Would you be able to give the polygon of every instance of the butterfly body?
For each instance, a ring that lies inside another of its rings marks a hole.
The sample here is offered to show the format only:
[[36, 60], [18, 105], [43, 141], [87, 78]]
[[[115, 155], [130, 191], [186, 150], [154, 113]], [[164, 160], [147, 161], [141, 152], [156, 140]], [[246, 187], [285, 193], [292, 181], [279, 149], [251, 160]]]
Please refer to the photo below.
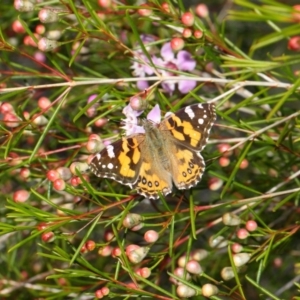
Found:
[[200, 180], [205, 168], [205, 164], [200, 152], [204, 147], [207, 141], [210, 130], [216, 118], [214, 104], [195, 104], [184, 108], [173, 114], [169, 115], [158, 124], [148, 120], [143, 120], [142, 125], [146, 133], [139, 133], [124, 137], [120, 140], [110, 145], [95, 156], [90, 164], [91, 170], [96, 176], [101, 177], [110, 178], [136, 189], [138, 193], [146, 197], [154, 199], [158, 198], [160, 193], [167, 196], [172, 190], [173, 182], [178, 189], [187, 189], [196, 185]]

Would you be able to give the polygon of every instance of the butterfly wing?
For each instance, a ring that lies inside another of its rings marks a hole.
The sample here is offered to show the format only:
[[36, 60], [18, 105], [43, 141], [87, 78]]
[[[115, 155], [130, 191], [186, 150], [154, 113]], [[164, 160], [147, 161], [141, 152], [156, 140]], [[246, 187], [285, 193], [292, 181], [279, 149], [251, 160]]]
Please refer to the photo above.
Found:
[[199, 152], [193, 151], [186, 147], [181, 143], [174, 143], [173, 146], [172, 156], [170, 158], [172, 169], [172, 178], [174, 183], [178, 189], [188, 189], [196, 185], [200, 181], [205, 169], [205, 163], [203, 158]]
[[100, 152], [95, 155], [90, 164], [90, 168], [93, 173], [98, 177], [110, 178], [130, 187], [137, 181], [141, 164], [141, 146], [144, 140], [144, 134], [140, 134], [132, 136], [124, 137], [108, 146]]
[[203, 104], [196, 104], [185, 107], [173, 114], [163, 120], [160, 125], [160, 129], [163, 131], [168, 131], [176, 142], [178, 144], [182, 144], [186, 147], [192, 150], [197, 151], [201, 151], [205, 146], [207, 142], [211, 128], [216, 118], [215, 105], [211, 103], [207, 103]]
[[170, 151], [171, 172], [173, 181], [178, 189], [188, 189], [196, 185], [200, 181], [205, 169], [205, 162], [200, 152], [205, 146], [207, 142], [211, 128], [216, 118], [215, 108], [214, 104], [207, 104], [197, 104], [185, 107], [174, 114], [172, 114], [161, 122], [160, 127], [162, 134], [165, 135], [165, 140], [170, 141], [168, 147]]

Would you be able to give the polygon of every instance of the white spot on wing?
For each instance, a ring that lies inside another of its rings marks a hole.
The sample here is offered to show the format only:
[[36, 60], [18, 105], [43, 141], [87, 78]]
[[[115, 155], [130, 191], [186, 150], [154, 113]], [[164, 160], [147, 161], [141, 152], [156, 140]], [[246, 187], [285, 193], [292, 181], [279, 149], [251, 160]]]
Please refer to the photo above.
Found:
[[202, 125], [204, 122], [205, 121], [201, 118], [199, 118], [198, 121], [198, 123]]
[[114, 164], [110, 163], [107, 165], [108, 169], [113, 169], [113, 165]]
[[191, 120], [192, 119], [195, 117], [195, 113], [194, 112], [191, 108], [190, 106], [187, 106], [184, 111], [186, 112], [184, 113], [187, 113]]
[[111, 158], [114, 158], [115, 157], [114, 148], [112, 145], [108, 145], [106, 149], [107, 149], [108, 156]]

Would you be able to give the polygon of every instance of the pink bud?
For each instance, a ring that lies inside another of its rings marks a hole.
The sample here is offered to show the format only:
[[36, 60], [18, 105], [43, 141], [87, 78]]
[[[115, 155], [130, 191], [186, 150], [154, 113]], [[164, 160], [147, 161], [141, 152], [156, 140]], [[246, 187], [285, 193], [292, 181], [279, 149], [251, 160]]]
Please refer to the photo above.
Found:
[[50, 107], [52, 103], [49, 99], [50, 98], [44, 97], [40, 97], [38, 100], [38, 105], [41, 110], [45, 110]]
[[52, 182], [53, 182], [57, 179], [61, 177], [60, 176], [59, 173], [55, 170], [49, 170], [46, 175], [48, 180]]
[[190, 38], [192, 35], [192, 30], [189, 28], [184, 28], [183, 33], [182, 31], [182, 36], [185, 38]]
[[239, 239], [245, 239], [249, 236], [249, 232], [244, 228], [240, 228], [237, 232], [236, 234]]
[[148, 102], [140, 97], [138, 96], [134, 96], [130, 98], [130, 102], [129, 103], [131, 108], [136, 111], [142, 111], [146, 109], [148, 105]]
[[197, 261], [193, 260], [191, 260], [186, 264], [186, 268], [189, 273], [198, 275], [202, 273], [203, 273], [203, 271], [200, 265]]
[[227, 167], [230, 163], [230, 159], [227, 157], [222, 157], [219, 159], [219, 163], [221, 167]]
[[112, 255], [113, 248], [111, 246], [107, 245], [108, 246], [105, 246], [99, 249], [98, 252], [99, 255], [104, 257], [108, 257], [108, 256]]
[[190, 12], [187, 12], [183, 13], [183, 14], [181, 18], [182, 23], [186, 26], [188, 26], [188, 27], [193, 25], [195, 20], [194, 15]]
[[178, 51], [182, 50], [184, 47], [185, 43], [183, 39], [178, 37], [176, 37], [171, 39], [171, 46], [172, 50], [177, 52]]
[[53, 183], [53, 188], [58, 191], [60, 191], [65, 190], [66, 186], [66, 184], [64, 180], [59, 178], [60, 179], [56, 179]]
[[53, 242], [55, 240], [55, 236], [53, 232], [52, 231], [50, 232], [44, 232], [41, 236], [42, 240], [47, 243]]
[[199, 39], [203, 37], [203, 32], [200, 30], [195, 30], [194, 33], [194, 37], [197, 39]]
[[95, 249], [96, 245], [96, 244], [93, 240], [89, 240], [85, 242], [86, 249], [89, 251], [93, 251]]
[[26, 32], [22, 24], [19, 20], [15, 20], [12, 24], [12, 28], [14, 32], [19, 33], [24, 33]]
[[140, 7], [143, 7], [137, 10], [139, 11], [137, 11], [140, 16], [146, 17], [152, 15], [153, 11], [152, 13], [152, 10], [149, 5], [144, 3], [145, 4], [141, 4]]
[[14, 202], [19, 202], [19, 203], [27, 201], [30, 195], [30, 193], [28, 191], [24, 190], [19, 190], [15, 192], [14, 191], [13, 198]]
[[231, 245], [231, 248], [234, 253], [238, 253], [242, 251], [243, 250], [243, 246], [242, 245], [238, 243], [235, 243]]
[[149, 243], [153, 243], [157, 241], [159, 237], [159, 235], [156, 231], [152, 230], [149, 230], [145, 232], [144, 237], [145, 241]]
[[252, 220], [250, 220], [246, 222], [246, 229], [251, 232], [256, 230], [258, 226], [256, 221]]
[[201, 18], [207, 18], [209, 13], [209, 12], [208, 8], [206, 4], [198, 4], [196, 7], [195, 11], [197, 15]]

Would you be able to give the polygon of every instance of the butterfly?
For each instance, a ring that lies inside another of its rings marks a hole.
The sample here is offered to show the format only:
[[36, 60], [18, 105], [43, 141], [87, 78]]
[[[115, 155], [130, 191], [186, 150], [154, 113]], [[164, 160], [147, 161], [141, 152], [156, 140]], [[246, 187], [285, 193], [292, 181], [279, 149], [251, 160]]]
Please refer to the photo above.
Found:
[[211, 103], [189, 105], [173, 113], [169, 114], [159, 123], [146, 119], [141, 122], [144, 132], [131, 134], [123, 137], [119, 140], [111, 144], [95, 155], [90, 164], [90, 169], [96, 176], [113, 179], [136, 190], [138, 194], [150, 199], [157, 199], [161, 195], [166, 195], [172, 192], [173, 183], [179, 189], [188, 189], [195, 186], [200, 180], [205, 170], [205, 161], [200, 153], [207, 143], [210, 131], [213, 124], [216, 119], [215, 105]]

